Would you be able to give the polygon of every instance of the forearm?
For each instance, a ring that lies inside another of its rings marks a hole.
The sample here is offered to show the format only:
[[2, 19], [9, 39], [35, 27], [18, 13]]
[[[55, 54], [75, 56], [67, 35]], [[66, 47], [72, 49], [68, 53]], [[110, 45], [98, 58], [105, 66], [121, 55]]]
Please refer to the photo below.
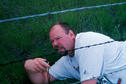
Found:
[[48, 72], [47, 68], [51, 68], [50, 67], [48, 64], [48, 63], [45, 62], [45, 59], [40, 58], [36, 58], [34, 59], [30, 59], [25, 61], [24, 68], [25, 68], [27, 72], [29, 77], [33, 84], [44, 84], [48, 83], [48, 79], [50, 79], [50, 81], [53, 81], [54, 79], [55, 78], [51, 76]]
[[39, 73], [34, 73], [28, 72], [28, 75], [30, 79], [33, 84], [44, 84], [48, 83], [47, 74], [47, 72], [41, 72], [43, 73], [37, 72]]
[[82, 84], [97, 84], [97, 79], [91, 79], [93, 80], [89, 80], [81, 83]]

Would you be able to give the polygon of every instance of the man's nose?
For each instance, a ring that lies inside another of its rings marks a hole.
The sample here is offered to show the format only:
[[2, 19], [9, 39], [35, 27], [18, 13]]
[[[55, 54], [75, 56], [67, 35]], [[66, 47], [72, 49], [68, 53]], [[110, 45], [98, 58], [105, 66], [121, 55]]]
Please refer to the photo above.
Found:
[[55, 49], [55, 46], [59, 45], [58, 44], [58, 43], [55, 39], [53, 43], [54, 44], [52, 44]]

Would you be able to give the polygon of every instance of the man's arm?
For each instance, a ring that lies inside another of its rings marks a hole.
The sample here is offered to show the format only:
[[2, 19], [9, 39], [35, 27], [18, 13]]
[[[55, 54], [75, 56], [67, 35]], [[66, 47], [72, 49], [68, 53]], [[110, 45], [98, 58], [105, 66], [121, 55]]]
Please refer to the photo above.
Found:
[[97, 79], [91, 79], [93, 80], [89, 80], [81, 83], [82, 84], [97, 84]]
[[49, 74], [47, 73], [49, 72], [36, 73], [29, 73], [28, 71], [28, 75], [30, 79], [33, 84], [45, 84], [51, 82], [55, 80], [55, 78]]
[[33, 59], [26, 60], [24, 66], [27, 72], [29, 77], [33, 84], [44, 84], [52, 81], [56, 79], [48, 73], [47, 68], [51, 68], [50, 67], [48, 64], [48, 63], [45, 62], [45, 59], [37, 58]]

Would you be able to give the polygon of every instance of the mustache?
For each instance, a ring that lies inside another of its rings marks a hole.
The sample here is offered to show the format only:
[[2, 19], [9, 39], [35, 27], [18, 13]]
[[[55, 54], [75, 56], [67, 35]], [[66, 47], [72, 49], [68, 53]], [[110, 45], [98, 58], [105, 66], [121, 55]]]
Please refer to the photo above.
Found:
[[[65, 56], [71, 53], [71, 51], [74, 51], [76, 49], [66, 50], [64, 47], [60, 46], [62, 47], [58, 46], [53, 47], [57, 50], [55, 51], [58, 51], [58, 53], [58, 54], [63, 56], [64, 55]], [[58, 50], [60, 49], [64, 49], [64, 51], [59, 51]]]
[[58, 50], [59, 49], [66, 49], [64, 47], [54, 46], [54, 49]]
[[[54, 49], [56, 49], [56, 52], [57, 50], [59, 55], [67, 55], [68, 53], [68, 49], [67, 51], [64, 47], [60, 46], [54, 46]], [[64, 49], [64, 51], [58, 51], [59, 49]]]

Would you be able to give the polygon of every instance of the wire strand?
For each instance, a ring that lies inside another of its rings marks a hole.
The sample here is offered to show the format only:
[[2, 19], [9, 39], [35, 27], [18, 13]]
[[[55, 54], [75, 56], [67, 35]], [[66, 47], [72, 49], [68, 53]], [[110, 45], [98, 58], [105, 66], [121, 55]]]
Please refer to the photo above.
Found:
[[0, 20], [0, 23], [8, 22], [13, 21], [25, 19], [37, 17], [43, 16], [52, 15], [63, 13], [71, 12], [83, 10], [88, 9], [98, 8], [103, 7], [108, 7], [113, 6], [126, 4], [126, 2], [121, 2], [119, 3], [107, 4], [94, 6], [82, 7], [78, 8], [68, 9], [60, 11], [49, 12], [45, 13], [37, 14], [26, 16], [13, 18], [8, 19]]

